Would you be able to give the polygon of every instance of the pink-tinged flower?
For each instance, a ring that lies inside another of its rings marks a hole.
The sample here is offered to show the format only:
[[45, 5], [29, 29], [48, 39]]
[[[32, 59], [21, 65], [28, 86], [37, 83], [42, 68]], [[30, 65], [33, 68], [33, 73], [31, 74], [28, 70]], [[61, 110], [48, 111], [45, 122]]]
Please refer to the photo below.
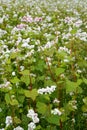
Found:
[[20, 23], [22, 24], [17, 25], [18, 30], [19, 29], [22, 29], [26, 27], [27, 25]]
[[34, 22], [38, 22], [42, 21], [42, 17], [36, 17], [34, 20]]
[[32, 23], [33, 22], [33, 18], [30, 16], [24, 16], [21, 21], [28, 22]]

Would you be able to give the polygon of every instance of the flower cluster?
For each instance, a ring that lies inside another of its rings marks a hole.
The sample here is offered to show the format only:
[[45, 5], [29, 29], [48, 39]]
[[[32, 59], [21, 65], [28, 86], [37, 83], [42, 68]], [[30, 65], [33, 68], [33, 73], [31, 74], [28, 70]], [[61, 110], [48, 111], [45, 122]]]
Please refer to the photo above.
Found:
[[13, 129], [15, 130], [25, 130], [21, 127], [19, 126], [15, 128]]
[[38, 114], [33, 111], [35, 110], [31, 109], [29, 110], [28, 111], [27, 117], [31, 118], [32, 119], [34, 123], [38, 123], [39, 121]]
[[27, 15], [29, 16], [24, 16], [21, 21], [29, 23], [27, 22], [31, 23], [34, 22], [38, 22], [42, 21], [42, 17], [36, 17], [33, 19], [31, 15]]
[[7, 33], [5, 30], [0, 29], [0, 38]]
[[41, 94], [50, 94], [55, 91], [56, 87], [57, 86], [52, 85], [54, 86], [48, 87], [48, 86], [45, 88], [38, 89], [38, 93]]
[[[53, 130], [58, 128], [59, 123], [55, 121], [55, 116], [65, 123], [61, 126], [65, 128], [64, 124], [68, 125], [69, 122], [75, 122], [72, 114], [75, 110], [75, 116], [76, 122], [84, 122], [79, 120], [81, 115], [86, 112], [86, 98], [84, 103], [82, 99], [85, 96], [87, 80], [87, 49], [86, 51], [87, 46], [86, 41], [87, 43], [87, 23], [86, 16], [87, 8], [86, 6], [87, 0], [32, 0], [0, 0], [0, 97], [1, 95], [0, 104], [0, 118], [3, 120], [0, 120], [0, 126], [1, 130], [13, 128], [13, 130], [24, 130], [43, 129], [51, 129], [50, 126], [51, 124]], [[78, 110], [82, 113], [78, 116]], [[50, 113], [54, 120], [50, 119]], [[85, 121], [85, 115], [81, 119]], [[82, 108], [77, 110], [77, 106], [80, 107]], [[28, 111], [27, 117], [26, 114], [27, 109]], [[28, 107], [33, 109], [28, 110]], [[74, 129], [77, 129], [76, 124]], [[76, 100], [73, 100], [74, 96]], [[70, 111], [67, 113], [68, 109]], [[79, 96], [81, 93], [81, 97]], [[45, 121], [45, 125], [43, 124]], [[13, 115], [9, 116], [6, 115]], [[5, 118], [6, 116], [6, 122]]]
[[12, 117], [11, 116], [7, 116], [6, 119], [5, 124], [6, 122], [6, 127], [12, 124]]
[[60, 103], [60, 102], [56, 97], [53, 102], [54, 103]]
[[60, 116], [62, 113], [59, 109], [55, 108], [54, 110], [51, 110], [51, 114], [58, 115]]
[[37, 127], [36, 126], [34, 122], [30, 122], [28, 125], [28, 130], [33, 130]]
[[77, 101], [75, 100], [71, 100], [73, 101], [69, 101], [69, 105], [73, 108], [71, 109], [75, 109], [73, 110], [77, 109]]
[[28, 130], [32, 130], [36, 128], [36, 123], [40, 123], [39, 122], [38, 114], [33, 111], [35, 110], [32, 109], [28, 110], [28, 112], [27, 117], [31, 118], [33, 122], [30, 122], [28, 125]]
[[2, 84], [1, 83], [0, 88], [6, 88], [11, 89], [10, 84], [10, 82], [8, 81], [4, 81], [6, 82]]
[[71, 51], [67, 48], [65, 46], [63, 47], [59, 47], [58, 51], [60, 52], [63, 51], [69, 54], [70, 54]]

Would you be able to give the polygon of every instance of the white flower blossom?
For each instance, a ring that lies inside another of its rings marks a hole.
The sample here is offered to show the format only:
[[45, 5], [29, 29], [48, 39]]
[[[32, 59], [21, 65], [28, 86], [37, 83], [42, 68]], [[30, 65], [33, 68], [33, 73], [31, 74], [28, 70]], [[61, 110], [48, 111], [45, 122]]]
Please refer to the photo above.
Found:
[[12, 124], [12, 117], [11, 116], [7, 116], [6, 119], [5, 124], [6, 122], [6, 126], [8, 126]]
[[48, 41], [46, 45], [45, 44], [44, 49], [50, 48], [55, 44], [54, 41], [50, 41], [52, 42]]
[[69, 60], [68, 59], [64, 59], [64, 62], [69, 62]]
[[82, 25], [82, 20], [79, 19], [79, 20], [74, 23], [74, 26], [79, 27]]
[[65, 47], [59, 47], [58, 52], [64, 51], [69, 54], [70, 54], [71, 50], [70, 50], [64, 46]]
[[75, 100], [71, 100], [73, 101], [69, 101], [69, 106], [70, 104], [73, 109], [77, 109], [76, 103], [78, 102]]
[[5, 81], [5, 83], [0, 85], [0, 88], [9, 88], [10, 90], [10, 82], [9, 81]]
[[87, 57], [83, 58], [86, 60], [87, 60]]
[[0, 18], [0, 24], [4, 23], [3, 22], [3, 18]]
[[82, 73], [82, 71], [78, 69], [77, 72], [78, 73]]
[[53, 109], [55, 110], [51, 110], [51, 114], [58, 115], [60, 116], [62, 113], [58, 108]]
[[60, 103], [60, 102], [56, 97], [53, 102], [54, 103]]
[[21, 127], [19, 126], [13, 129], [14, 130], [25, 130]]
[[23, 71], [24, 70], [24, 66], [20, 66], [20, 71]]
[[36, 126], [34, 122], [30, 122], [28, 125], [28, 130], [33, 130], [37, 127]]
[[75, 123], [75, 118], [74, 119], [73, 117], [72, 122]]
[[13, 76], [17, 75], [16, 74], [13, 70], [12, 75]]
[[38, 93], [41, 94], [50, 94], [55, 91], [56, 87], [57, 86], [52, 85], [54, 86], [48, 87], [48, 86], [45, 88], [38, 89]]
[[0, 29], [0, 38], [7, 33], [7, 31]]
[[38, 114], [33, 111], [35, 110], [32, 109], [28, 110], [28, 112], [27, 117], [31, 118], [34, 123], [39, 123], [39, 121]]

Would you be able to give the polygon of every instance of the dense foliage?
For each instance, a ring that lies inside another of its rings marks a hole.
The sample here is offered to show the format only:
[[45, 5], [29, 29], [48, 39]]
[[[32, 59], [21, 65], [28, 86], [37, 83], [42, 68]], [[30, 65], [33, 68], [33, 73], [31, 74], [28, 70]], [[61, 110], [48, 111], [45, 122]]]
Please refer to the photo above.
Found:
[[0, 130], [64, 130], [87, 130], [87, 5], [87, 0], [35, 0], [24, 0], [26, 1], [18, 0], [0, 0]]

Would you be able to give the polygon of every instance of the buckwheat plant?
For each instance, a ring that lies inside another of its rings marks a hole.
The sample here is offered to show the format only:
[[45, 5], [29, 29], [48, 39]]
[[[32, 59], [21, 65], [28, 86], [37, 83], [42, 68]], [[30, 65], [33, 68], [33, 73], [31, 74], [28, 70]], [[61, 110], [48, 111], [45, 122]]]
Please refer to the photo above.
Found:
[[23, 0], [0, 0], [0, 130], [87, 130], [87, 5], [87, 0]]

